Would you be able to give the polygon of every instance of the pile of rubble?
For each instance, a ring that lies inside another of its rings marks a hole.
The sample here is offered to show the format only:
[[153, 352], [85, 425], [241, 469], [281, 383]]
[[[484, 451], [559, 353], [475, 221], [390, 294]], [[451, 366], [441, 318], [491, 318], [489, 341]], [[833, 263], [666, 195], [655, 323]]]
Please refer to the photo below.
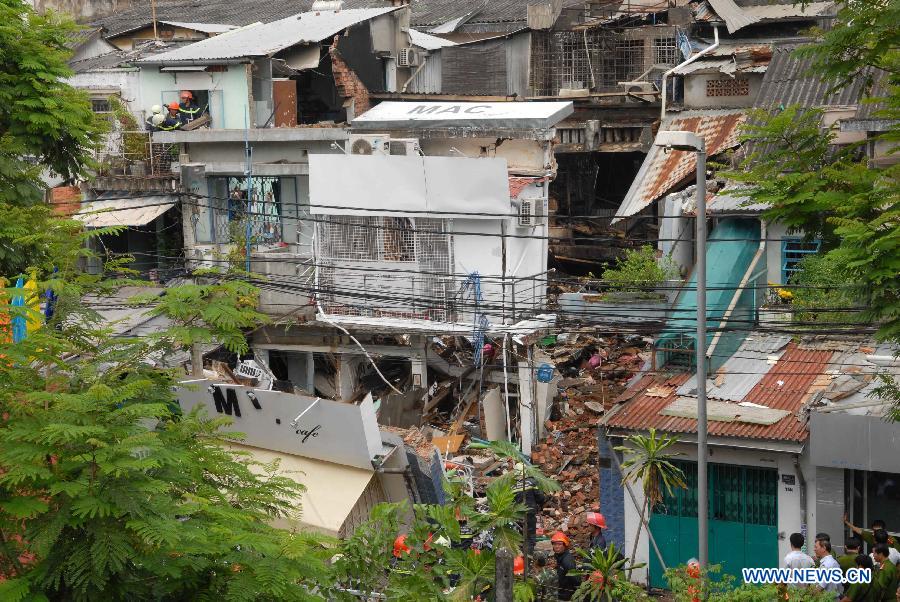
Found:
[[586, 512], [599, 509], [599, 459], [597, 445], [597, 425], [602, 416], [643, 363], [647, 340], [641, 337], [626, 337], [615, 335], [603, 338], [585, 334], [559, 335], [554, 345], [548, 349], [562, 378], [558, 384], [560, 392], [556, 409], [546, 424], [548, 433], [543, 442], [533, 447], [532, 462], [561, 484], [561, 490], [553, 495], [539, 518], [539, 527], [548, 534], [558, 529], [567, 531], [578, 545], [585, 545], [589, 538], [589, 528], [584, 521]]

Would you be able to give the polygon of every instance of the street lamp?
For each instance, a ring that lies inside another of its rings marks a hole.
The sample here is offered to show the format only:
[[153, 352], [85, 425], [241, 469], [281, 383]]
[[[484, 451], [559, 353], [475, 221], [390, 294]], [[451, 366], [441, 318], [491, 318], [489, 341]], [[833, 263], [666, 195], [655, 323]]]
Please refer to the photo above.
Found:
[[696, 193], [696, 251], [697, 315], [695, 348], [696, 366], [698, 427], [697, 426], [698, 460], [698, 528], [699, 560], [701, 567], [706, 568], [708, 564], [708, 520], [707, 435], [706, 356], [706, 153], [704, 139], [693, 132], [685, 131], [662, 131], [658, 133], [654, 144], [668, 150], [692, 151], [696, 153], [697, 188]]

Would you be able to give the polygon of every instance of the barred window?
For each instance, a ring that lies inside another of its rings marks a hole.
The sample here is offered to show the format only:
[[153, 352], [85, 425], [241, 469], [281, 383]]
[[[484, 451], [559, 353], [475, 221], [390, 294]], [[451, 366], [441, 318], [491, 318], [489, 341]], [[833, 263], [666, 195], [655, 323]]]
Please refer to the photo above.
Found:
[[653, 47], [654, 59], [654, 64], [673, 65], [677, 63], [677, 49], [675, 37], [669, 38], [655, 38]]

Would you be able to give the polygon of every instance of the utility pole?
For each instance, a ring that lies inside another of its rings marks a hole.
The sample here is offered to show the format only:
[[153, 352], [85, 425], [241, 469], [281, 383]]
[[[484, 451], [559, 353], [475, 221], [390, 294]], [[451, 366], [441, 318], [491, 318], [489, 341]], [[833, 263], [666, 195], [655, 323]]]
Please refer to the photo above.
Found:
[[513, 564], [514, 561], [512, 553], [506, 548], [501, 548], [496, 552], [495, 559], [495, 598], [496, 602], [513, 602], [514, 569]]
[[150, 0], [153, 27], [154, 35], [154, 40], [159, 40], [158, 34], [157, 21], [156, 4], [156, 0]]
[[708, 484], [707, 413], [706, 302], [706, 156], [705, 147], [702, 140], [696, 154], [697, 183], [696, 218], [696, 264], [697, 298], [697, 318], [695, 352], [696, 356], [697, 405], [698, 419], [697, 431], [698, 449], [698, 527], [699, 562], [702, 568], [708, 568]]
[[655, 145], [663, 148], [665, 152], [673, 150], [692, 152], [696, 153], [696, 221], [695, 225], [696, 255], [695, 273], [697, 285], [697, 317], [695, 346], [697, 394], [697, 413], [698, 513], [698, 557], [701, 567], [705, 569], [708, 565], [708, 515], [709, 509], [708, 486], [707, 400], [706, 287], [706, 153], [704, 139], [691, 131], [662, 131], [657, 134]]

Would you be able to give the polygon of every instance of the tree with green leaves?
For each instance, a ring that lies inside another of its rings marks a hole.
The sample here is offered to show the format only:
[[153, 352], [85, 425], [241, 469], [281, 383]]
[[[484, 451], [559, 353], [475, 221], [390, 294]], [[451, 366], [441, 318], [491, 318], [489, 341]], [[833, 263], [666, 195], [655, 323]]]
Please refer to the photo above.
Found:
[[[771, 205], [764, 217], [823, 241], [822, 257], [833, 264], [834, 288], [862, 290], [863, 319], [877, 326], [876, 336], [883, 341], [900, 342], [900, 164], [870, 164], [854, 146], [837, 150], [833, 145], [835, 128], [824, 128], [821, 110], [791, 106], [754, 114], [744, 132], [744, 141], [751, 141], [755, 150], [731, 177], [746, 184], [752, 201]], [[812, 60], [812, 72], [824, 78], [833, 91], [862, 79], [865, 93], [862, 103], [875, 105], [871, 112], [881, 131], [869, 133], [868, 143], [884, 150], [887, 158], [895, 154], [900, 136], [900, 5], [900, 0], [866, 0], [839, 3], [833, 27], [817, 33], [814, 42], [794, 51]], [[894, 416], [900, 416], [900, 396], [882, 397], [894, 401]], [[894, 390], [888, 386], [879, 389], [882, 396]]]
[[[91, 149], [101, 138], [106, 125], [96, 118], [85, 95], [63, 82], [72, 73], [66, 62], [71, 54], [66, 45], [68, 34], [78, 28], [72, 22], [53, 13], [39, 14], [21, 0], [0, 0], [0, 201], [5, 204], [5, 218], [0, 226], [0, 275], [24, 271], [23, 257], [33, 258], [44, 249], [45, 237], [33, 228], [47, 210], [41, 204], [44, 187], [42, 177], [46, 175], [68, 182], [87, 175]], [[24, 241], [27, 235], [35, 236]]]
[[[630, 558], [629, 564], [633, 566], [638, 544], [648, 510], [663, 501], [663, 490], [671, 495], [674, 489], [686, 487], [683, 471], [671, 461], [679, 454], [669, 450], [679, 440], [666, 434], [658, 434], [654, 428], [650, 428], [647, 436], [637, 433], [627, 436], [624, 441], [625, 445], [617, 446], [615, 450], [623, 453], [624, 457], [621, 467], [623, 472], [622, 482], [639, 483], [645, 496], [641, 510], [639, 528], [636, 535]], [[629, 569], [629, 575], [634, 566]]]

